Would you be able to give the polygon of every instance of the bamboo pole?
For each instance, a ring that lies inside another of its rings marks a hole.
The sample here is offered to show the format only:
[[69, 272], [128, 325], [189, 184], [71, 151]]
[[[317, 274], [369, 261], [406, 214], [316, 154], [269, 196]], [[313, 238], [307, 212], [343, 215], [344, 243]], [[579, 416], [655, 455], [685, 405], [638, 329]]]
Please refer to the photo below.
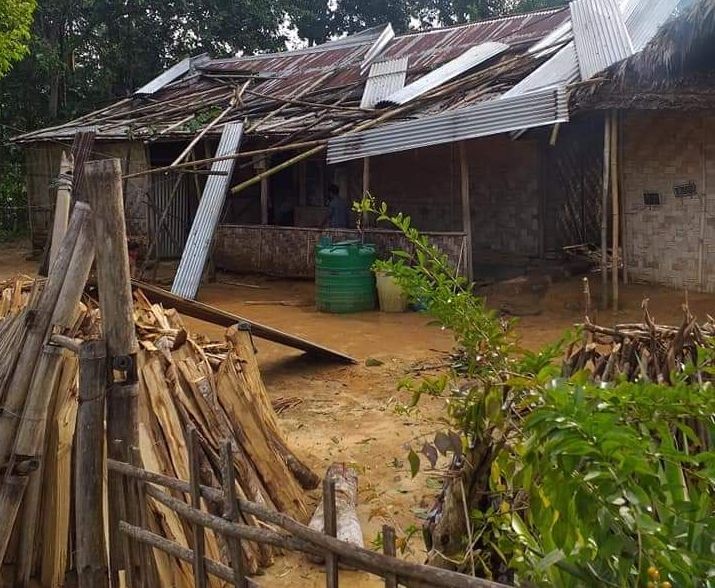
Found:
[[[85, 171], [88, 198], [94, 212], [94, 234], [96, 243], [102, 243], [97, 249], [97, 278], [103, 333], [107, 345], [108, 361], [115, 374], [123, 372], [123, 380], [110, 379], [107, 397], [106, 431], [108, 456], [128, 463], [131, 459], [131, 449], [139, 445], [137, 409], [138, 384], [136, 362], [138, 347], [135, 330], [122, 189], [121, 164], [119, 158], [86, 163]], [[110, 566], [113, 584], [117, 580], [120, 568], [127, 570], [131, 576], [141, 572], [139, 561], [123, 561], [118, 523], [124, 512], [128, 523], [139, 522], [139, 506], [130, 488], [125, 489], [126, 504], [121, 492], [124, 481], [118, 475], [110, 474], [108, 478], [110, 544]]]
[[[6, 463], [9, 457], [20, 417], [31, 381], [37, 358], [46, 340], [53, 312], [64, 284], [73, 252], [81, 229], [89, 221], [90, 209], [86, 204], [77, 202], [66, 234], [39, 299], [38, 305], [33, 314], [33, 320], [29, 329], [14, 372], [6, 393], [0, 416], [0, 463]], [[4, 552], [0, 547], [0, 556]]]
[[194, 147], [206, 134], [210, 130], [214, 127], [234, 109], [234, 101], [233, 99], [227, 108], [226, 108], [196, 135], [189, 144], [172, 163], [169, 167], [173, 167], [181, 163], [188, 154], [192, 151]]
[[104, 405], [107, 376], [106, 343], [102, 340], [83, 342], [79, 354], [79, 406], [76, 429], [75, 503], [76, 561], [79, 588], [107, 588], [109, 583], [104, 526], [103, 492], [104, 422]]
[[58, 251], [67, 229], [70, 209], [72, 186], [73, 162], [72, 156], [68, 157], [63, 150], [61, 158], [56, 199], [56, 203], [50, 250], [49, 265], [51, 266], [57, 256]]
[[611, 113], [611, 131], [610, 135], [611, 143], [611, 154], [610, 152], [611, 166], [610, 176], [611, 182], [612, 208], [612, 277], [613, 299], [613, 311], [618, 313], [619, 307], [619, 266], [620, 226], [620, 212], [618, 178], [618, 117], [615, 111]]
[[608, 218], [610, 179], [610, 168], [611, 134], [610, 113], [604, 113], [604, 120], [603, 168], [603, 177], [601, 227], [601, 308], [605, 310], [608, 305]]
[[459, 144], [460, 166], [460, 188], [462, 208], [462, 223], [466, 238], [465, 263], [465, 274], [470, 282], [473, 280], [472, 245], [472, 230], [471, 211], [470, 188], [470, 178], [468, 161], [467, 156], [466, 142], [462, 140]]

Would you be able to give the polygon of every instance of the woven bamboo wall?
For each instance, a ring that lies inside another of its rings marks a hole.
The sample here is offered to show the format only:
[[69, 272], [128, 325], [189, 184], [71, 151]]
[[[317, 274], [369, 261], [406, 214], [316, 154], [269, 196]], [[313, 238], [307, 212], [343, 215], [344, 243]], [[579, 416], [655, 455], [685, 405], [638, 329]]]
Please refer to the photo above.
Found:
[[[626, 225], [626, 252], [630, 273], [633, 278], [680, 288], [715, 292], [715, 152], [715, 114], [653, 112], [628, 112], [623, 117], [623, 188]], [[674, 194], [674, 186], [690, 183], [695, 183], [697, 195], [678, 198]], [[643, 192], [660, 194], [661, 204], [656, 206], [645, 206]], [[702, 225], [703, 231], [703, 261], [702, 284], [699, 280], [699, 249]]]

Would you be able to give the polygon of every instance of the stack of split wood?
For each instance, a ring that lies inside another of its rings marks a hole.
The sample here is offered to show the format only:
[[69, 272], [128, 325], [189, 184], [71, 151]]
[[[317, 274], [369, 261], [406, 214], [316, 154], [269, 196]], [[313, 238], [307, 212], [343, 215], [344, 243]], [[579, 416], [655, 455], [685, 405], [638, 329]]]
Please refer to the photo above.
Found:
[[[567, 376], [586, 368], [599, 381], [611, 381], [623, 376], [630, 381], [645, 379], [660, 383], [671, 383], [672, 374], [681, 370], [685, 365], [697, 363], [699, 349], [715, 349], [715, 321], [709, 316], [707, 322], [699, 324], [686, 303], [682, 306], [683, 316], [680, 326], [657, 325], [649, 313], [646, 299], [643, 304], [644, 317], [642, 323], [619, 324], [612, 328], [595, 325], [586, 317], [585, 323], [579, 326], [585, 331], [582, 340], [571, 345], [566, 353], [563, 374]], [[707, 373], [700, 373], [699, 378], [712, 379]]]
[[[290, 515], [294, 519], [305, 523], [308, 518], [304, 489], [317, 487], [319, 479], [288, 449], [279, 428], [259, 371], [250, 332], [238, 326], [228, 329], [225, 342], [213, 342], [190, 335], [177, 312], [150, 304], [139, 290], [135, 291], [134, 317], [141, 350], [138, 355], [140, 459], [147, 469], [182, 479], [189, 479], [188, 431], [195, 429], [201, 445], [202, 483], [220, 487], [220, 444], [227, 439], [231, 440], [240, 497]], [[30, 488], [37, 479], [37, 489], [25, 492], [16, 519], [14, 536], [3, 563], [16, 563], [19, 584], [23, 576], [37, 576], [44, 585], [62, 585], [66, 573], [72, 566], [73, 522], [70, 515], [72, 510], [72, 458], [78, 402], [76, 356], [48, 344], [44, 353], [58, 360], [47, 381], [50, 392], [45, 412], [29, 412], [28, 395], [14, 403], [7, 385], [17, 369], [27, 331], [46, 283], [23, 275], [0, 284], [0, 336], [3, 415], [11, 410], [23, 415], [23, 423], [46, 422], [46, 434], [34, 433], [43, 443], [36, 455], [44, 457], [40, 470], [30, 477]], [[148, 526], [160, 535], [191, 548], [190, 532], [175, 513], [149, 498]], [[86, 296], [75, 308], [65, 337], [95, 339], [102, 325], [99, 310], [93, 300]], [[157, 550], [154, 554], [160, 585], [193, 586], [192, 567], [184, 562], [173, 561]], [[241, 542], [247, 572], [254, 573], [273, 561], [271, 546]], [[209, 532], [206, 538], [206, 555], [216, 561], [228, 561], [226, 546]], [[259, 525], [255, 518], [245, 514], [245, 524]], [[8, 417], [2, 421], [4, 439], [7, 435]], [[5, 476], [3, 488], [12, 480]], [[26, 468], [36, 468], [37, 464], [29, 463]]]

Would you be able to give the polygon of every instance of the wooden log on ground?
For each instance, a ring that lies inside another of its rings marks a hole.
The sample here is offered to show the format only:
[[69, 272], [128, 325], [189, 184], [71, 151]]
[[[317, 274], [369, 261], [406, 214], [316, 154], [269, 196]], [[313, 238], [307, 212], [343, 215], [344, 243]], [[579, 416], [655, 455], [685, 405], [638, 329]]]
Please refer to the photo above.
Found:
[[[338, 523], [337, 524], [336, 485], [336, 480], [331, 475], [325, 476], [323, 487], [323, 532], [330, 537], [337, 537]], [[338, 558], [334, 553], [330, 552], [325, 555], [325, 562], [326, 584], [327, 588], [338, 588], [339, 582], [339, 577]]]
[[[110, 457], [127, 462], [131, 460], [131, 447], [138, 447], [137, 388], [136, 354], [138, 350], [133, 313], [133, 303], [124, 210], [120, 159], [111, 159], [90, 162], [85, 165], [85, 186], [94, 215], [94, 237], [97, 244], [97, 276], [103, 333], [107, 344], [108, 360], [114, 370], [124, 371], [124, 381], [111, 383], [107, 396], [107, 450]], [[109, 503], [110, 561], [113, 582], [118, 581], [118, 571], [133, 566], [129, 573], [139, 573], [140, 562], [122, 562], [118, 526], [122, 511], [126, 511], [128, 523], [139, 523], [138, 505], [130, 495], [123, 509], [117, 491], [122, 483], [115, 475], [108, 478]]]
[[328, 469], [325, 476], [325, 480], [332, 480], [334, 485], [336, 523], [336, 533], [332, 535], [326, 528], [325, 513], [325, 500], [321, 501], [318, 505], [309, 524], [310, 528], [316, 531], [330, 534], [343, 541], [361, 548], [364, 547], [362, 531], [357, 515], [358, 479], [356, 471], [352, 468], [343, 464], [332, 464]]
[[76, 565], [79, 588], [102, 588], [109, 586], [106, 545], [105, 545], [103, 500], [104, 496], [103, 473], [104, 441], [104, 404], [107, 376], [106, 345], [103, 340], [82, 343], [79, 356], [79, 405], [76, 428], [75, 503]]
[[[240, 517], [236, 495], [236, 487], [233, 452], [230, 440], [226, 440], [222, 445], [222, 481], [224, 501], [223, 510], [223, 517], [230, 522], [239, 523]], [[230, 560], [233, 573], [231, 581], [235, 588], [247, 588], [248, 584], [242, 554], [241, 539], [227, 538]]]

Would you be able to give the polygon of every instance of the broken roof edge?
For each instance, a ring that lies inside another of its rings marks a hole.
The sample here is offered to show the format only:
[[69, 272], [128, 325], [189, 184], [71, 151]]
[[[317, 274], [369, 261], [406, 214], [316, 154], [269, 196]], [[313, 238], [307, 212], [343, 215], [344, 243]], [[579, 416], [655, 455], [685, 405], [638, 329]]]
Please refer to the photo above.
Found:
[[565, 122], [569, 121], [568, 98], [566, 88], [562, 86], [551, 86], [522, 95], [506, 98], [501, 97], [478, 104], [437, 114], [394, 123], [358, 133], [333, 138], [328, 140], [327, 163], [331, 164], [447, 143], [505, 133], [517, 130]]

